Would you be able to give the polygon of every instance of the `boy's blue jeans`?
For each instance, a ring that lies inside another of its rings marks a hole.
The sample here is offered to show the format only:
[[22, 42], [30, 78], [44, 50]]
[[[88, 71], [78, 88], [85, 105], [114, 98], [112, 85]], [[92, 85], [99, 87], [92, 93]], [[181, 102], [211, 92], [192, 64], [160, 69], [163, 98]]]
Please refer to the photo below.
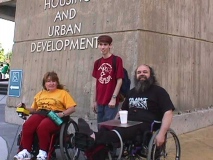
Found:
[[114, 119], [116, 115], [118, 112], [118, 106], [116, 106], [113, 108], [111, 108], [107, 105], [98, 105], [97, 108], [98, 112], [97, 113], [97, 123], [103, 122]]

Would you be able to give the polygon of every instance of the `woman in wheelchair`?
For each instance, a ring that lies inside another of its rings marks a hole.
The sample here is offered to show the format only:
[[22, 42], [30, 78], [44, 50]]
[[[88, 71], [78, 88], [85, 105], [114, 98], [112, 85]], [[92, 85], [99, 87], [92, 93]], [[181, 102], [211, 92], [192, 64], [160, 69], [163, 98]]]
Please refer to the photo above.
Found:
[[52, 71], [53, 72], [48, 72], [44, 75], [42, 85], [43, 89], [35, 95], [33, 103], [30, 109], [24, 106], [29, 112], [31, 115], [26, 121], [23, 125], [22, 131], [21, 144], [20, 152], [14, 156], [14, 160], [25, 159], [31, 159], [31, 151], [34, 137], [36, 132], [38, 138], [39, 144], [39, 152], [37, 156], [37, 160], [46, 160], [51, 137], [51, 135], [60, 130], [60, 123], [55, 123], [53, 120], [55, 119], [48, 116], [50, 112], [51, 115], [60, 117], [61, 118], [56, 120], [66, 121], [67, 117], [69, 120], [69, 115], [75, 112], [76, 103], [68, 92], [64, 88], [63, 84], [60, 84], [59, 79], [56, 73]]
[[[118, 127], [114, 128], [120, 135], [123, 141], [130, 140], [135, 138], [138, 132], [143, 133], [151, 128], [151, 123], [155, 120], [163, 121], [162, 122], [159, 132], [155, 139], [157, 146], [161, 146], [165, 140], [165, 135], [167, 131], [170, 127], [172, 121], [174, 106], [171, 100], [169, 95], [166, 90], [159, 86], [155, 77], [154, 71], [150, 66], [146, 65], [141, 65], [136, 69], [135, 74], [135, 87], [130, 90], [123, 104], [122, 105], [121, 110], [128, 110], [128, 120], [133, 121], [137, 121], [144, 122], [137, 125], [126, 128], [122, 127]], [[93, 132], [88, 125], [81, 117], [78, 121], [79, 133], [83, 133], [88, 135], [93, 138], [96, 144], [106, 144], [120, 142], [118, 135], [114, 131], [108, 130], [101, 130], [98, 132]]]

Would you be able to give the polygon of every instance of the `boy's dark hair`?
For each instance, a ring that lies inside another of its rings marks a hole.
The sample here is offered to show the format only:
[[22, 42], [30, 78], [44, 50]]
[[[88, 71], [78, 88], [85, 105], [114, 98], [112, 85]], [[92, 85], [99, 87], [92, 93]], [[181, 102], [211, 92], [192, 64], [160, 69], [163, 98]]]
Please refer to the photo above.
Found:
[[110, 36], [106, 35], [102, 35], [100, 36], [99, 36], [97, 40], [98, 40], [98, 43], [103, 42], [104, 43], [108, 43], [110, 45], [112, 42], [112, 38]]

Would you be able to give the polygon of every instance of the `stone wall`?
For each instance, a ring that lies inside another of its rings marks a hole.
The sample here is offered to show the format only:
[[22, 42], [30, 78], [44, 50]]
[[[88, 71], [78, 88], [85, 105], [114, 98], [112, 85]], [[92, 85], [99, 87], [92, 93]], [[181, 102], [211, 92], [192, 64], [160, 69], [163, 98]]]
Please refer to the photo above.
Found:
[[[213, 101], [212, 94], [213, 96], [213, 74], [211, 74], [212, 56], [211, 51], [213, 50], [211, 25], [213, 20], [213, 13], [212, 2], [207, 0], [166, 0], [162, 1], [146, 0], [107, 0], [103, 1], [97, 0], [79, 0], [69, 1], [64, 5], [62, 0], [56, 0], [54, 4], [50, 4], [48, 0], [18, 0], [16, 4], [15, 33], [15, 44], [13, 50], [13, 56], [11, 69], [19, 69], [23, 70], [23, 84], [22, 93], [20, 98], [8, 97], [7, 101], [8, 107], [6, 112], [10, 113], [14, 113], [14, 107], [18, 102], [22, 101], [31, 106], [34, 95], [41, 89], [41, 80], [44, 73], [51, 70], [56, 71], [60, 77], [62, 83], [65, 84], [78, 104], [77, 111], [72, 117], [87, 117], [91, 120], [95, 120], [96, 116], [92, 111], [92, 102], [93, 98], [94, 82], [91, 74], [94, 61], [101, 56], [97, 48], [96, 40], [99, 35], [104, 34], [110, 34], [113, 38], [113, 52], [123, 58], [124, 63], [133, 81], [134, 71], [139, 64], [145, 63], [154, 68], [159, 82], [169, 93], [174, 104], [177, 112], [181, 112], [205, 109], [212, 105]], [[6, 117], [7, 121], [15, 122], [14, 114], [9, 114]]]

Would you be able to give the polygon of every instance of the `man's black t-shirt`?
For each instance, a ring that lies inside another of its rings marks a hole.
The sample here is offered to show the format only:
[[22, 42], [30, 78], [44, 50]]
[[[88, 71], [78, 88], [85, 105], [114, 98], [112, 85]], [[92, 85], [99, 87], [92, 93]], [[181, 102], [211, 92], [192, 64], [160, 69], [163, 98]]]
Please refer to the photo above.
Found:
[[153, 122], [155, 120], [159, 120], [161, 121], [165, 112], [169, 110], [173, 110], [175, 109], [173, 104], [168, 93], [167, 94], [166, 90], [161, 87], [156, 85], [152, 85], [149, 89], [143, 92], [137, 92], [134, 88], [130, 90], [123, 104], [121, 109], [124, 110], [128, 110], [128, 120], [135, 121]]

